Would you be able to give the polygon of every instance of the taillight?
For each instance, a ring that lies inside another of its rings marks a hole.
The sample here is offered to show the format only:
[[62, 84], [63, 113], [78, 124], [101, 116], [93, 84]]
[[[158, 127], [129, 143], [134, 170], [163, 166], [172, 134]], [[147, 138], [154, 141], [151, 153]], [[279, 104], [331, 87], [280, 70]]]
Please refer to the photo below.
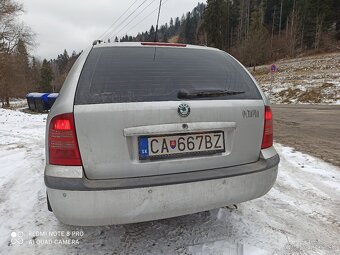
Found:
[[271, 108], [269, 106], [265, 106], [265, 114], [264, 127], [263, 138], [261, 148], [264, 149], [271, 147], [273, 144], [273, 120]]
[[49, 152], [49, 164], [56, 165], [81, 166], [82, 164], [76, 135], [75, 128], [73, 113], [66, 113], [64, 114], [58, 115], [52, 118], [49, 128], [48, 140]]

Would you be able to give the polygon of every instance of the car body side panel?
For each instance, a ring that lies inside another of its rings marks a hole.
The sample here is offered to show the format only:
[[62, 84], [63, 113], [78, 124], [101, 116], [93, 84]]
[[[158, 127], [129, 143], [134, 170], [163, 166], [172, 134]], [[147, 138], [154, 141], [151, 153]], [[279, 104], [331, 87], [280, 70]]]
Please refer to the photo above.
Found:
[[48, 141], [47, 136], [50, 122], [53, 117], [60, 114], [73, 112], [74, 100], [75, 93], [77, 86], [79, 77], [83, 67], [91, 48], [88, 48], [79, 56], [77, 60], [74, 64], [69, 73], [60, 91], [57, 99], [53, 105], [48, 115], [46, 123], [46, 137], [45, 144], [46, 152], [45, 150], [46, 160], [47, 165], [48, 163], [49, 154], [48, 149]]

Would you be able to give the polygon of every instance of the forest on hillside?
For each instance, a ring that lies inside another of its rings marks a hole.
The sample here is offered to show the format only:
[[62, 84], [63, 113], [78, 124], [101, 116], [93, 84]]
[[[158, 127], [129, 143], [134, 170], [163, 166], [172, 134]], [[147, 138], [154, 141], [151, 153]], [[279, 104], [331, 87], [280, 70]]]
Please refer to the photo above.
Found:
[[[176, 42], [212, 46], [226, 51], [237, 57], [245, 66], [254, 66], [272, 61], [281, 58], [294, 57], [300, 54], [306, 54], [340, 50], [340, 0], [207, 0], [206, 3], [200, 3], [191, 11], [179, 17], [171, 18], [168, 23], [160, 25], [158, 30], [153, 26], [147, 31], [141, 32], [134, 36], [126, 35], [120, 38], [111, 38], [115, 41], [147, 41]], [[74, 51], [70, 54], [65, 50], [55, 58], [41, 60], [30, 54], [30, 50], [35, 44], [35, 33], [28, 27], [17, 19], [24, 11], [23, 6], [15, 0], [0, 0], [0, 99], [3, 107], [9, 107], [10, 97], [23, 97], [29, 92], [58, 92], [62, 85], [71, 67], [80, 54]]]
[[[158, 40], [164, 42], [177, 42], [215, 47], [229, 52], [241, 61], [245, 66], [254, 66], [285, 57], [294, 57], [299, 54], [310, 51], [314, 53], [340, 50], [340, 0], [209, 0], [205, 3], [199, 3], [192, 11], [188, 12], [181, 17], [171, 18], [169, 22], [160, 26], [157, 36]], [[150, 30], [140, 33], [135, 37], [126, 35], [120, 39], [116, 37], [114, 41], [153, 41], [155, 37], [155, 27], [151, 26]]]

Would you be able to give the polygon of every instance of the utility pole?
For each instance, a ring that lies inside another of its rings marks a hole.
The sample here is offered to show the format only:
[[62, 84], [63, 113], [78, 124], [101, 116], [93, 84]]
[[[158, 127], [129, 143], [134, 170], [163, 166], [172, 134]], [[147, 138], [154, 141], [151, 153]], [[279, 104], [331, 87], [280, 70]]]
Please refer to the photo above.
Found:
[[158, 40], [158, 28], [160, 13], [162, 4], [162, 0], [160, 0], [158, 14], [156, 28], [154, 42], [157, 42]]

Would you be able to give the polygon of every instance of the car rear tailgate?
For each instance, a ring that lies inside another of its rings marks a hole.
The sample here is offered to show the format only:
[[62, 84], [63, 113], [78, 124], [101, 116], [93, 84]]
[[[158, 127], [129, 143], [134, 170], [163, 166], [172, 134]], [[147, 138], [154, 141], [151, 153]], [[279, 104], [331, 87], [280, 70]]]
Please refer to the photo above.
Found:
[[[224, 167], [253, 162], [259, 159], [263, 129], [263, 118], [264, 106], [262, 100], [246, 100], [230, 101], [220, 100], [208, 101], [192, 101], [188, 103], [191, 108], [191, 114], [186, 118], [182, 118], [177, 113], [179, 102], [151, 102], [129, 103], [85, 105], [76, 105], [74, 109], [75, 123], [80, 151], [86, 176], [90, 179], [99, 179], [122, 178], [177, 173]], [[174, 129], [170, 133], [195, 133], [216, 130], [224, 131], [225, 137], [225, 152], [212, 155], [192, 156], [181, 158], [162, 159], [149, 161], [144, 161], [139, 159], [138, 137], [145, 135], [162, 135], [167, 132], [158, 127], [176, 127], [177, 123], [178, 132]], [[189, 129], [181, 130], [182, 124], [187, 124]], [[139, 132], [131, 132], [131, 130], [139, 130]], [[253, 112], [253, 115], [248, 115], [248, 112]]]

